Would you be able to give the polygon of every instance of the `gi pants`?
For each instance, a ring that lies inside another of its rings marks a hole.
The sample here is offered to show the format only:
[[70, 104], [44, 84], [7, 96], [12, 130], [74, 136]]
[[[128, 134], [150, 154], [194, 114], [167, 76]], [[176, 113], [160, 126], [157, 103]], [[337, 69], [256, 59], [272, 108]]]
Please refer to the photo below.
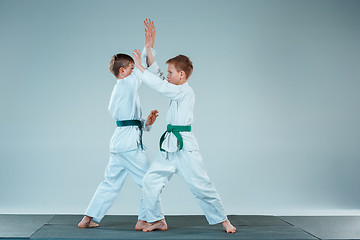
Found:
[[175, 152], [160, 152], [152, 163], [143, 180], [143, 197], [145, 205], [146, 216], [149, 223], [154, 222], [164, 218], [164, 215], [161, 209], [160, 198], [160, 194], [165, 185], [171, 178], [174, 173], [178, 173], [183, 178], [200, 205], [204, 213], [209, 224], [216, 224], [227, 220], [223, 205], [218, 193], [208, 176], [199, 151], [190, 151], [182, 150]]
[[[136, 184], [141, 188], [143, 178], [149, 167], [149, 163], [147, 159], [144, 151], [138, 150], [133, 150], [127, 152], [111, 153], [109, 162], [105, 172], [105, 179], [98, 187], [85, 213], [85, 215], [92, 217], [96, 222], [100, 222], [112, 204], [122, 187], [128, 174], [132, 177]], [[138, 217], [139, 220], [146, 220], [143, 197], [140, 203], [140, 209]]]

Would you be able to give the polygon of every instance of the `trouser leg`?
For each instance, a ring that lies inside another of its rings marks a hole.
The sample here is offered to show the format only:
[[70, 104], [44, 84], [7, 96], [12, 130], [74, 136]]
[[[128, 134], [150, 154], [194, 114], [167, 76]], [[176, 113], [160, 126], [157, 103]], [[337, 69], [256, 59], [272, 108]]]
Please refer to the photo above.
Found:
[[179, 151], [172, 154], [175, 160], [177, 170], [179, 174], [185, 181], [189, 187], [191, 191], [197, 200], [205, 215], [209, 224], [216, 224], [224, 221], [227, 219], [222, 202], [218, 193], [214, 185], [210, 180], [206, 171], [205, 165], [203, 163], [202, 158], [199, 151]]
[[[132, 178], [139, 187], [142, 188], [142, 182], [144, 177], [146, 173], [149, 168], [149, 162], [144, 151], [139, 150], [135, 150], [135, 151], [128, 152], [124, 157], [126, 161], [124, 161], [124, 166], [126, 167], [127, 171]], [[144, 204], [143, 195], [140, 202], [140, 208], [138, 216], [138, 219], [141, 220], [146, 221], [146, 216]]]
[[96, 222], [100, 222], [105, 215], [108, 210], [111, 206], [122, 187], [127, 176], [127, 172], [125, 168], [122, 163], [122, 158], [120, 153], [111, 153], [109, 162], [105, 172], [105, 179], [98, 187], [85, 213], [85, 215], [92, 217]]
[[150, 166], [150, 167], [143, 180], [143, 194], [146, 216], [148, 222], [154, 222], [164, 218], [164, 215], [161, 208], [160, 195], [165, 185], [170, 179], [173, 174], [176, 170], [172, 163], [166, 158], [166, 153], [160, 151], [157, 156]]

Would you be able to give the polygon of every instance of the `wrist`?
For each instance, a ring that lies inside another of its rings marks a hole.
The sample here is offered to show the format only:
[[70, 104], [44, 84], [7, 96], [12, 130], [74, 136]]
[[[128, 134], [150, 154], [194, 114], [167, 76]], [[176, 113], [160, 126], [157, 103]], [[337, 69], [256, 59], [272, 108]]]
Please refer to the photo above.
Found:
[[145, 69], [140, 63], [139, 65], [135, 65], [142, 73], [146, 70]]

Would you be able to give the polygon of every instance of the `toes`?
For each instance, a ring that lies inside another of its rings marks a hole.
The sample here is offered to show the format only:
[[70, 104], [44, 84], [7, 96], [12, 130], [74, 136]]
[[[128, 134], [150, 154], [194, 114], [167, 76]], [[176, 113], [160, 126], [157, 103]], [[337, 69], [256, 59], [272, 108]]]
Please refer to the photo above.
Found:
[[78, 224], [78, 228], [87, 228], [88, 226], [89, 225], [81, 222]]
[[99, 224], [92, 222], [90, 222], [89, 227], [98, 227], [99, 225]]
[[236, 228], [232, 229], [227, 230], [227, 233], [235, 233], [236, 232]]

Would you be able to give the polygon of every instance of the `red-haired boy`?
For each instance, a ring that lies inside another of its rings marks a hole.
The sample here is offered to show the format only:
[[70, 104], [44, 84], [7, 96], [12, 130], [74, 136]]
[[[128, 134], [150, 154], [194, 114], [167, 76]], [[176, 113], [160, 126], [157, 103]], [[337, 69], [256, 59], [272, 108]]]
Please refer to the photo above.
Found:
[[[167, 225], [160, 204], [160, 194], [164, 186], [170, 179], [174, 173], [177, 173], [183, 178], [195, 197], [198, 201], [209, 223], [212, 224], [222, 223], [227, 233], [235, 233], [236, 229], [227, 218], [221, 199], [213, 184], [208, 177], [199, 149], [195, 136], [191, 131], [191, 125], [193, 122], [193, 112], [195, 101], [195, 95], [193, 90], [188, 83], [189, 78], [193, 70], [193, 65], [189, 58], [183, 55], [179, 55], [167, 61], [168, 67], [168, 72], [167, 79], [164, 78], [153, 56], [149, 39], [154, 38], [155, 29], [152, 21], [146, 20], [145, 25], [146, 44], [148, 71], [141, 65], [141, 51], [135, 50], [133, 54], [135, 64], [142, 73], [143, 82], [151, 88], [161, 94], [170, 99], [170, 104], [166, 119], [167, 124], [167, 129], [160, 139], [160, 151], [150, 167], [143, 180], [143, 193], [147, 224], [143, 231], [162, 230], [167, 230]], [[158, 72], [158, 77], [149, 71]]]

